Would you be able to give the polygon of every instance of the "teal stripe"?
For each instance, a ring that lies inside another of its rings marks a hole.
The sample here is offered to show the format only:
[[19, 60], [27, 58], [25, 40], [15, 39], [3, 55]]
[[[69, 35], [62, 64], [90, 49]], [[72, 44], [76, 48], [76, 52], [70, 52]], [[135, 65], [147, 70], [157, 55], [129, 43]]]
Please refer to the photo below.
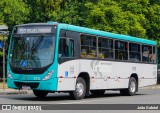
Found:
[[[66, 29], [67, 27], [67, 30], [75, 31], [88, 34], [103, 36], [106, 37], [104, 36], [116, 39], [119, 39], [128, 41], [132, 41], [134, 42], [148, 44], [152, 45], [156, 45], [158, 44], [154, 41], [140, 38], [136, 37], [134, 37], [126, 35], [112, 33], [98, 30], [91, 29], [83, 27], [76, 26], [67, 24], [59, 23], [58, 24], [59, 28], [62, 29]], [[57, 24], [57, 22], [47, 22], [50, 24]]]

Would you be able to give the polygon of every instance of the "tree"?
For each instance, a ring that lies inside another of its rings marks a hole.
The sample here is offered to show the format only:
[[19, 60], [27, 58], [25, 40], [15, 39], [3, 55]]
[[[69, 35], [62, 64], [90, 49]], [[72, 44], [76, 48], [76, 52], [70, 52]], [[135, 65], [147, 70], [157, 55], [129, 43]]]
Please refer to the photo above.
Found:
[[62, 0], [48, 0], [50, 1], [46, 0], [25, 0], [27, 4], [30, 8], [30, 15], [29, 13], [30, 17], [29, 22], [33, 22], [32, 23], [36, 22], [36, 23], [40, 22], [44, 22], [51, 21], [51, 20], [55, 21], [59, 19], [60, 10], [60, 6], [62, 2]]
[[25, 22], [30, 18], [28, 18], [29, 12], [29, 10], [26, 3], [21, 0], [1, 0], [0, 3], [0, 7], [1, 5], [0, 10], [0, 17], [2, 17], [1, 23], [3, 23], [7, 25], [7, 27], [8, 25], [11, 30], [13, 26], [19, 24], [21, 24]]
[[117, 33], [124, 34], [141, 37], [145, 37], [146, 31], [143, 26], [142, 24], [145, 20], [145, 16], [142, 14], [137, 14], [139, 15], [134, 14], [129, 11], [123, 11], [121, 4], [118, 4], [118, 2], [111, 0], [100, 0], [96, 3], [89, 2], [84, 5], [88, 8], [88, 15], [86, 21], [86, 25], [93, 28], [102, 30]]
[[147, 23], [148, 25], [146, 27], [147, 32], [146, 35], [151, 39], [157, 40], [160, 46], [160, 41], [159, 43], [160, 39], [159, 41], [160, 35], [160, 5], [154, 4], [152, 5], [148, 8], [148, 12], [146, 13]]
[[[0, 25], [3, 24], [7, 25], [9, 28], [11, 34], [11, 31], [14, 25], [21, 24], [25, 23], [29, 18], [28, 19], [29, 14], [29, 10], [26, 3], [21, 0], [1, 0], [0, 3]], [[0, 56], [2, 57], [2, 52], [0, 52]], [[1, 41], [2, 39], [2, 38], [0, 39]]]
[[158, 41], [158, 46], [160, 46], [160, 39], [159, 41], [160, 33], [160, 0], [11, 0], [0, 0], [0, 24], [4, 24], [8, 25], [11, 31], [14, 25], [25, 23], [37, 23], [41, 22], [54, 21], [71, 24], [92, 28], [106, 31], [116, 33], [124, 34], [139, 37], [151, 39]]
[[42, 0], [44, 1], [36, 0], [26, 0], [29, 5], [29, 6], [31, 10], [30, 14], [30, 18], [31, 22], [40, 22], [55, 21], [65, 23], [79, 25], [83, 25], [84, 20], [83, 19], [83, 14], [81, 13], [85, 12], [84, 5], [85, 0], [56, 0], [58, 1], [53, 0], [47, 1], [49, 0]]

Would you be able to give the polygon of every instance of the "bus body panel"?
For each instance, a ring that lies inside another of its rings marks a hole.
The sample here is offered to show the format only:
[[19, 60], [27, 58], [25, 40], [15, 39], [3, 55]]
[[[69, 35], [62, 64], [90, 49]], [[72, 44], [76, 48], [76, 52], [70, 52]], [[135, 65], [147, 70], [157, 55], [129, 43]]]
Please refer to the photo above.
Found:
[[[133, 63], [125, 62], [107, 61], [98, 60], [82, 59], [76, 59], [78, 60], [74, 60], [68, 61], [59, 65], [58, 70], [59, 70], [58, 74], [59, 78], [62, 74], [63, 75], [63, 79], [59, 79], [59, 81], [61, 80], [62, 82], [59, 82], [58, 85], [58, 91], [61, 91], [74, 90], [75, 86], [76, 80], [74, 77], [74, 76], [78, 77], [79, 74], [83, 72], [87, 72], [89, 74], [90, 80], [90, 90], [103, 89], [117, 89], [128, 88], [129, 80], [132, 74], [137, 74], [138, 78], [138, 87], [141, 87], [156, 84], [157, 80], [157, 74], [156, 69], [157, 71], [157, 65], [153, 64]], [[70, 74], [71, 70], [73, 71], [74, 69], [74, 73]], [[73, 69], [69, 67], [73, 67], [73, 64], [75, 68]], [[66, 77], [65, 75], [67, 71], [68, 75]], [[68, 82], [72, 81], [72, 83], [70, 83]]]
[[[22, 89], [23, 84], [25, 86], [29, 86], [29, 84], [39, 83], [37, 84], [39, 85], [35, 88], [30, 87], [31, 89], [42, 90], [53, 91], [57, 91], [58, 78], [57, 77], [57, 66], [53, 65], [52, 65], [42, 74], [16, 74], [12, 72], [12, 69], [11, 71], [9, 64], [8, 66], [8, 70], [12, 76], [13, 77], [12, 79], [8, 77], [7, 78], [7, 82], [8, 80], [7, 84], [9, 88]], [[43, 78], [52, 70], [53, 70], [53, 73], [50, 79], [49, 80], [45, 80], [44, 82]], [[15, 83], [23, 83], [22, 85], [20, 84], [20, 87], [17, 87]]]
[[57, 77], [59, 78], [58, 83], [58, 91], [65, 90], [75, 90], [76, 77], [77, 78], [79, 74], [80, 65], [79, 67], [79, 61], [75, 60], [70, 60], [72, 61], [68, 61], [58, 65], [58, 72]]

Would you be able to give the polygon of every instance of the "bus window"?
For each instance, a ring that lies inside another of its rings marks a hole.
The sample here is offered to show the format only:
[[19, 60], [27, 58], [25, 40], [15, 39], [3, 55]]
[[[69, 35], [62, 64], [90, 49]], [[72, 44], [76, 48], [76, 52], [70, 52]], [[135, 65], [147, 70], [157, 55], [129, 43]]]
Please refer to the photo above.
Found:
[[74, 40], [70, 39], [69, 38], [69, 43], [68, 44], [69, 48], [68, 53], [69, 51], [69, 57], [74, 57]]
[[67, 56], [67, 51], [66, 53], [67, 49], [66, 40], [65, 38], [60, 38], [59, 49], [59, 55], [60, 57], [64, 57]]
[[137, 62], [141, 61], [141, 55], [140, 48], [140, 44], [133, 43], [129, 43], [129, 60], [132, 61]]
[[144, 45], [142, 45], [142, 61], [145, 62], [151, 62], [152, 52], [152, 46]]
[[99, 49], [98, 57], [103, 59], [104, 58], [113, 59], [113, 41], [114, 40], [110, 39], [99, 37], [98, 40], [98, 51]]
[[116, 40], [115, 43], [115, 59], [120, 60], [128, 60], [128, 42], [122, 41], [120, 41]]
[[153, 53], [151, 57], [152, 62], [155, 63], [156, 63], [156, 48], [157, 47], [153, 46]]
[[97, 58], [97, 49], [96, 36], [82, 35], [81, 36], [81, 57], [84, 58]]
[[66, 38], [60, 38], [59, 51], [59, 56], [62, 57], [74, 57], [74, 40], [70, 39], [67, 40]]

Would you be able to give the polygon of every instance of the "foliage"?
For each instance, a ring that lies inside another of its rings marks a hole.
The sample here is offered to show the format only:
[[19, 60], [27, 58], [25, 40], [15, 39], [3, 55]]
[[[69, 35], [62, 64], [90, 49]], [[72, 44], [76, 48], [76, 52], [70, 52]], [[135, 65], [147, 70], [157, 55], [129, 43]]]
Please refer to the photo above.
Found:
[[54, 21], [83, 26], [86, 27], [102, 30], [110, 32], [124, 34], [139, 37], [150, 39], [157, 41], [159, 48], [160, 46], [160, 1], [158, 0], [0, 0], [0, 24], [4, 24], [8, 25], [11, 31], [14, 25], [20, 24], [27, 23]]
[[40, 22], [54, 21], [83, 26], [106, 31], [123, 34], [156, 40], [160, 46], [159, 36], [160, 37], [160, 0], [137, 0], [133, 1], [129, 0], [11, 0], [0, 0], [0, 24], [3, 23], [7, 24], [11, 28], [16, 24]]
[[30, 19], [28, 18], [29, 14], [29, 8], [27, 8], [27, 4], [24, 4], [26, 3], [22, 0], [1, 0], [0, 3], [0, 18], [1, 16], [0, 24], [7, 24], [11, 30], [13, 26], [17, 24], [21, 24]]
[[4, 56], [3, 55], [3, 52], [1, 50], [0, 52], [0, 57]]

